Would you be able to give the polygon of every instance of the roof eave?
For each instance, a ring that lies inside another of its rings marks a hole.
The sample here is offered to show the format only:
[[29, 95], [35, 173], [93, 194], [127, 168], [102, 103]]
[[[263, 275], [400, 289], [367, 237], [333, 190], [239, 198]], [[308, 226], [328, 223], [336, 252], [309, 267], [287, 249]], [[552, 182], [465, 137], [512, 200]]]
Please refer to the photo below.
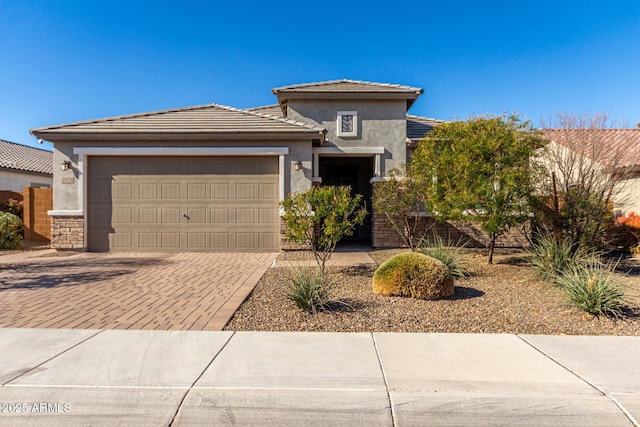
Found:
[[292, 132], [196, 132], [191, 133], [185, 132], [69, 132], [39, 131], [35, 129], [30, 132], [37, 138], [54, 143], [61, 142], [86, 141], [90, 140], [99, 141], [156, 141], [161, 140], [200, 141], [259, 140], [271, 140], [275, 139], [280, 140], [307, 140], [320, 139], [323, 144], [327, 130], [320, 131], [314, 130], [304, 130]]
[[52, 177], [54, 173], [43, 172], [24, 169], [8, 167], [4, 166], [0, 166], [0, 170], [4, 170], [13, 172], [30, 174], [34, 175]]
[[410, 99], [415, 100], [422, 94], [422, 90], [418, 91], [404, 92], [359, 91], [336, 91], [312, 92], [308, 91], [292, 92], [276, 92], [275, 94], [279, 100], [294, 99], [303, 99], [307, 98], [318, 99]]
[[286, 118], [286, 109], [289, 100], [294, 99], [332, 100], [406, 100], [406, 110], [407, 112], [424, 91], [420, 91], [396, 93], [398, 92], [379, 92], [369, 91], [365, 92], [357, 91], [335, 92], [311, 92], [307, 91], [303, 92], [277, 92], [276, 96]]

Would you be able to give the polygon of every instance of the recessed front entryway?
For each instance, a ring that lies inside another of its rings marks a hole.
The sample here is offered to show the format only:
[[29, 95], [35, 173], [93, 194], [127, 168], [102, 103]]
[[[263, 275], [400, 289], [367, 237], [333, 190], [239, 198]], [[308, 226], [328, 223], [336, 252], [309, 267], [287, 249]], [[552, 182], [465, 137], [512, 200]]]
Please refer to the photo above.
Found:
[[88, 162], [88, 250], [93, 251], [191, 251], [214, 252], [254, 252], [279, 250], [279, 166], [277, 157], [257, 157], [91, 156]]
[[319, 170], [323, 185], [342, 186], [351, 186], [352, 197], [358, 194], [363, 195], [363, 204], [369, 213], [366, 217], [363, 225], [357, 226], [354, 235], [343, 239], [343, 240], [371, 243], [371, 208], [372, 204], [371, 187], [370, 180], [373, 175], [373, 157], [343, 157], [321, 156], [319, 159]]
[[0, 327], [41, 328], [211, 330], [221, 330], [275, 259], [278, 253], [85, 253], [78, 255], [56, 258], [31, 259], [27, 265], [7, 265], [0, 269]]

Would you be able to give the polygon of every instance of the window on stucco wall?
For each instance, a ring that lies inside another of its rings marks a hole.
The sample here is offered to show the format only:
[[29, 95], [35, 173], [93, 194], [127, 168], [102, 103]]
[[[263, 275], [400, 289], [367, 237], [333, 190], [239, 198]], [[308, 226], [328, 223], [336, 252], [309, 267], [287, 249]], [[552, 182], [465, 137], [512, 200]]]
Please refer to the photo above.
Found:
[[357, 137], [358, 127], [358, 115], [357, 111], [337, 111], [337, 135], [341, 137]]

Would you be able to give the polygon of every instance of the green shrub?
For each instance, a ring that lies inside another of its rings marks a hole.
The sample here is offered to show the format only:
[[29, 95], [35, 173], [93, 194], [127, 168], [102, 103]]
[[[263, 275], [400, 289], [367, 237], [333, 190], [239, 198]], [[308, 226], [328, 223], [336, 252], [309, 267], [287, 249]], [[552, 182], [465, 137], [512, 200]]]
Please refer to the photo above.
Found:
[[297, 307], [310, 313], [314, 313], [321, 311], [329, 310], [332, 304], [336, 302], [332, 298], [333, 284], [330, 282], [321, 268], [314, 269], [304, 268], [294, 268], [292, 272], [291, 282], [286, 289], [286, 298], [293, 302]]
[[385, 296], [399, 296], [431, 300], [452, 296], [454, 292], [453, 277], [448, 269], [441, 261], [423, 254], [412, 252], [408, 252], [394, 256], [379, 266], [373, 276], [373, 292]]
[[529, 251], [532, 256], [533, 267], [540, 276], [545, 279], [554, 281], [561, 276], [567, 271], [576, 266], [599, 263], [601, 253], [591, 249], [586, 249], [573, 243], [568, 239], [563, 239], [559, 241], [552, 233], [545, 232], [536, 235], [534, 243], [530, 247]]
[[10, 199], [6, 202], [0, 203], [0, 212], [7, 212], [17, 216], [22, 220], [23, 218], [23, 202], [15, 199]]
[[11, 249], [19, 247], [22, 234], [23, 224], [19, 217], [13, 214], [5, 212], [0, 212], [0, 249]]
[[424, 246], [419, 249], [421, 253], [436, 259], [446, 265], [453, 276], [462, 278], [467, 277], [471, 274], [465, 266], [465, 257], [462, 251], [464, 246], [461, 242], [461, 239], [456, 242], [449, 239], [444, 239], [438, 235], [433, 235], [431, 238], [423, 242]]
[[599, 262], [585, 265], [574, 265], [556, 280], [563, 292], [566, 293], [572, 305], [590, 314], [598, 316], [603, 315], [619, 316], [625, 304], [624, 293], [612, 274], [614, 267], [610, 265], [604, 265]]
[[308, 246], [311, 250], [318, 265], [323, 271], [337, 244], [344, 237], [353, 235], [356, 225], [361, 225], [367, 213], [363, 203], [363, 195], [351, 196], [351, 186], [320, 186], [300, 193], [290, 194], [288, 198], [282, 201], [280, 205], [285, 211], [282, 216], [282, 220], [286, 226], [285, 231], [286, 238], [292, 242]]

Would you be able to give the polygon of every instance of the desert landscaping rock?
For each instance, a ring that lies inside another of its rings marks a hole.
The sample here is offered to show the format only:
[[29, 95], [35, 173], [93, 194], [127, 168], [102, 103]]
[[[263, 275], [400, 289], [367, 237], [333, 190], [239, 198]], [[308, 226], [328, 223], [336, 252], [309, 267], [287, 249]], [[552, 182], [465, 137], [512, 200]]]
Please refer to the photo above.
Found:
[[[328, 268], [329, 277], [336, 282], [334, 299], [344, 302], [333, 311], [310, 315], [298, 309], [284, 297], [284, 289], [290, 276], [289, 268], [272, 268], [267, 271], [249, 297], [226, 326], [225, 330], [297, 331], [377, 332], [441, 332], [464, 333], [496, 333], [574, 335], [640, 335], [640, 316], [637, 309], [628, 310], [624, 318], [594, 317], [569, 306], [565, 298], [552, 286], [536, 277], [529, 265], [526, 252], [517, 250], [502, 250], [495, 256], [494, 265], [487, 265], [485, 255], [479, 251], [470, 251], [467, 258], [473, 275], [465, 279], [455, 279], [455, 296], [437, 301], [416, 300], [400, 297], [385, 297], [372, 293], [371, 286], [375, 266], [341, 267]], [[625, 260], [626, 271], [631, 271], [631, 275], [618, 277], [624, 283], [630, 303], [636, 306], [640, 305], [640, 281], [638, 277], [640, 258]], [[369, 255], [378, 265], [403, 249], [370, 251]], [[283, 252], [278, 259], [299, 260], [309, 259], [305, 252]]]

